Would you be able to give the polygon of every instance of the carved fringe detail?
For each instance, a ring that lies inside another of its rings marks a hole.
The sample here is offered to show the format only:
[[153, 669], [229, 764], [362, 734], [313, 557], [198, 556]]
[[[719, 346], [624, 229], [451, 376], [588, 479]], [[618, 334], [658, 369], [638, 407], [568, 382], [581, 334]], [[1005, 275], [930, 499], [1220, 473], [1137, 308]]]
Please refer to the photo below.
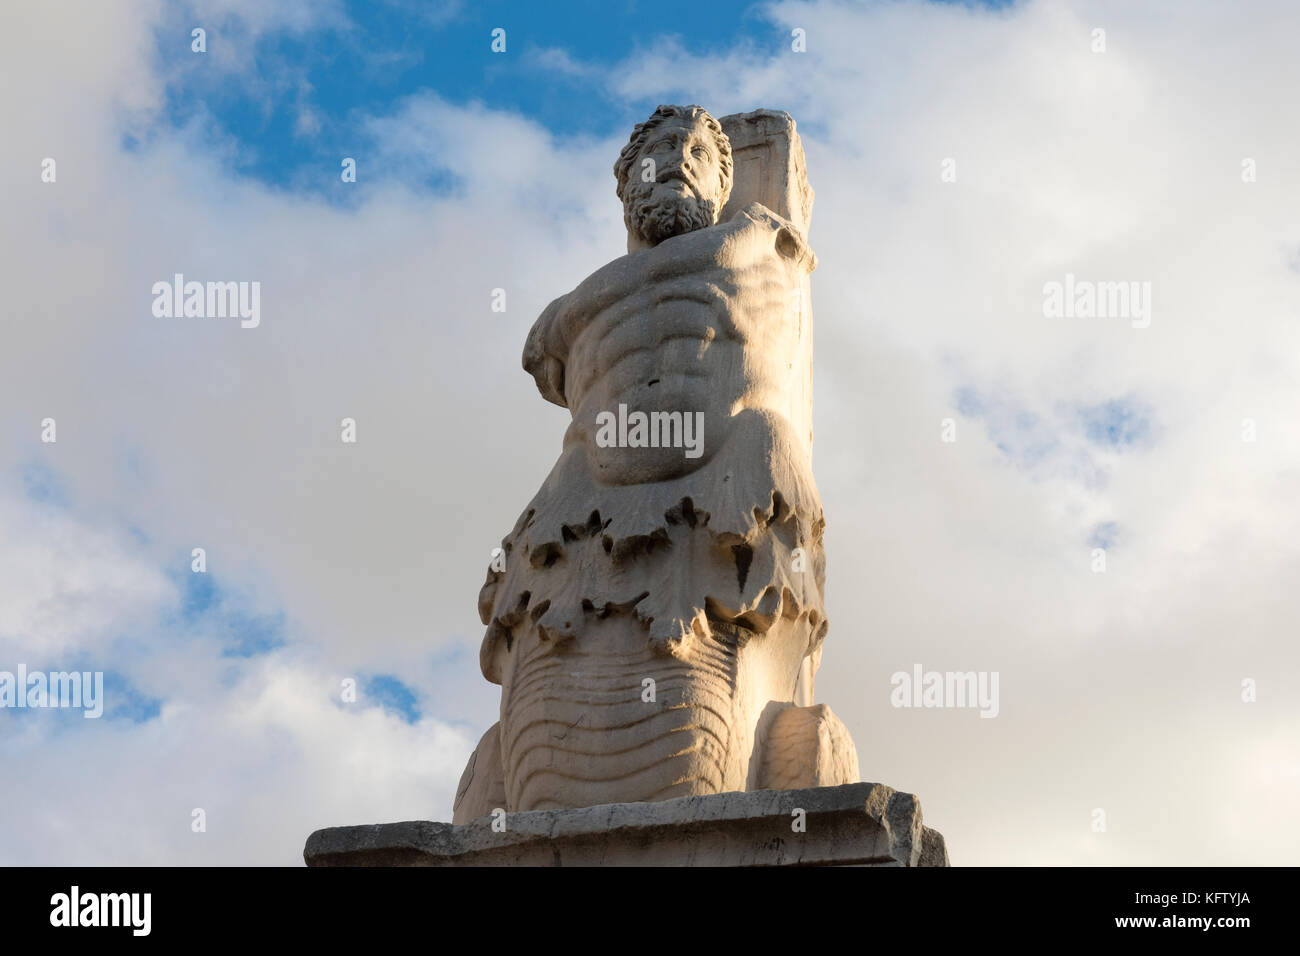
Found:
[[[710, 633], [709, 620], [731, 621], [755, 633], [764, 634], [778, 618], [805, 619], [811, 654], [829, 629], [824, 612], [824, 518], [810, 471], [784, 420], [757, 411], [739, 415], [730, 447], [747, 449], [746, 460], [763, 462], [767, 467], [741, 467], [722, 452], [698, 471], [670, 481], [626, 486], [600, 485], [591, 479], [583, 446], [567, 447], [541, 490], [503, 542], [506, 571], [489, 571], [479, 597], [480, 616], [487, 628], [481, 651], [482, 670], [489, 681], [502, 682], [497, 659], [501, 642], [511, 651], [518, 628], [534, 627], [543, 644], [553, 648], [581, 636], [586, 618], [630, 613], [645, 627], [651, 648], [662, 655], [686, 656], [696, 639]], [[801, 549], [803, 571], [796, 570], [796, 549]], [[755, 456], [753, 442], [766, 446]]]

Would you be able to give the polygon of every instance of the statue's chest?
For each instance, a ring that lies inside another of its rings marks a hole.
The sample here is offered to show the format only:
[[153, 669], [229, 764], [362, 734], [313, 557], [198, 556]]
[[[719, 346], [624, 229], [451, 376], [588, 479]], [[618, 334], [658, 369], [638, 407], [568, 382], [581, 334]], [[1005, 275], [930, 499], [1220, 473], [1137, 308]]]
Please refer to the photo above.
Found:
[[677, 339], [745, 341], [755, 320], [783, 299], [792, 280], [787, 264], [773, 253], [766, 256], [715, 256], [679, 259], [671, 269], [646, 267], [621, 271], [602, 286], [598, 295], [576, 296], [566, 305], [572, 319], [568, 327], [579, 332], [570, 339], [570, 365], [596, 358], [605, 367], [629, 350], [650, 348]]

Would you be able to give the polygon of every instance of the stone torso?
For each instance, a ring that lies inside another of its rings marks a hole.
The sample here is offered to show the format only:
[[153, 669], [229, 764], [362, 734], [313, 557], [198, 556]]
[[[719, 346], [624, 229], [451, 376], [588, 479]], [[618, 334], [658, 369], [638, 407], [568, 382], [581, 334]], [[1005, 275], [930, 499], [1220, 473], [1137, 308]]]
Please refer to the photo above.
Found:
[[[765, 207], [753, 203], [728, 222], [669, 239], [654, 248], [631, 253], [602, 268], [546, 310], [530, 334], [526, 363], [547, 399], [570, 407], [573, 417], [564, 446], [583, 445], [592, 474], [601, 482], [617, 485], [670, 479], [705, 465], [729, 439], [736, 415], [750, 408], [788, 419], [792, 402], [791, 385], [808, 371], [799, 359], [804, 331], [798, 291], [815, 258], [795, 229]], [[703, 413], [703, 454], [689, 459], [679, 448], [602, 448], [596, 441], [597, 417], [622, 405], [630, 412]]]

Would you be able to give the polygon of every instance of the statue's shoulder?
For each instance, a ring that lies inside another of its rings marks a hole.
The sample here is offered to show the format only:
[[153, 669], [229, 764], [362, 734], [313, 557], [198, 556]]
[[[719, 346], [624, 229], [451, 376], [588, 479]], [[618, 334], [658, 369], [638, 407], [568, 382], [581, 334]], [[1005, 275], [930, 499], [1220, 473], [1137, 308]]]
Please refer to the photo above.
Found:
[[565, 373], [564, 361], [553, 353], [550, 340], [553, 325], [568, 299], [569, 293], [556, 298], [546, 307], [530, 329], [526, 340], [522, 358], [523, 367], [535, 380], [538, 390], [546, 400], [562, 407], [568, 407], [564, 395]]
[[759, 202], [751, 202], [738, 210], [727, 225], [758, 228], [772, 233], [775, 250], [778, 254], [800, 265], [810, 273], [816, 269], [817, 259], [803, 232], [792, 222]]
[[569, 292], [556, 298], [541, 312], [528, 333], [522, 357], [523, 368], [534, 378], [539, 391], [546, 400], [563, 407], [568, 407], [564, 393], [565, 373], [569, 344], [586, 324], [603, 309], [644, 285], [648, 275], [648, 268], [654, 260], [653, 250], [640, 250], [619, 257], [600, 267]]

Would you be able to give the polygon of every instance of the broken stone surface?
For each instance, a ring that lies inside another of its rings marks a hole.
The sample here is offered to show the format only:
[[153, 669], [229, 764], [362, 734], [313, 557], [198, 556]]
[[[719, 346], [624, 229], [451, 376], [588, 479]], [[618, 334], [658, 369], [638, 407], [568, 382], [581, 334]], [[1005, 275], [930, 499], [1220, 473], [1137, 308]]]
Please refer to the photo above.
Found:
[[[559, 459], [502, 544], [478, 597], [485, 630], [479, 661], [485, 678], [501, 685], [501, 720], [486, 732], [459, 785], [452, 821], [461, 824], [500, 807], [513, 812], [650, 801], [744, 790], [830, 786], [858, 781], [858, 760], [849, 732], [828, 707], [814, 705], [813, 682], [826, 632], [824, 515], [812, 472], [812, 322], [808, 279], [817, 262], [807, 238], [813, 197], [794, 121], [784, 112], [762, 110], [715, 119], [700, 107], [662, 106], [635, 130], [614, 167], [628, 232], [628, 250], [547, 306], [529, 332], [522, 359], [543, 397], [571, 412]], [[649, 423], [649, 436], [625, 425], [637, 416]], [[611, 444], [608, 421], [621, 423]]]
[[804, 152], [793, 119], [783, 111], [761, 109], [722, 117], [719, 122], [731, 145], [733, 168], [733, 188], [727, 204], [720, 217], [720, 221], [728, 221], [749, 202], [758, 202], [789, 221], [805, 236], [809, 234], [814, 193], [807, 177]]
[[303, 856], [309, 866], [807, 866], [948, 866], [944, 838], [924, 825], [917, 797], [859, 779], [858, 755], [846, 726], [812, 694], [826, 634], [824, 520], [812, 469], [812, 318], [808, 290], [817, 259], [807, 239], [813, 198], [794, 121], [783, 112], [762, 110], [715, 119], [700, 107], [662, 106], [634, 132], [614, 167], [628, 231], [627, 250], [543, 309], [528, 335], [522, 358], [542, 397], [571, 413], [559, 458], [493, 558], [477, 604], [485, 633], [479, 663], [486, 679], [501, 686], [500, 720], [483, 735], [458, 784], [451, 823], [420, 821], [324, 829], [310, 835]]
[[682, 797], [650, 803], [624, 803], [565, 810], [540, 810], [489, 816], [461, 825], [423, 821], [323, 829], [311, 834], [303, 854], [308, 866], [949, 866], [943, 835], [923, 825], [921, 806], [916, 797], [873, 782], [838, 786], [783, 791], [763, 790]]

